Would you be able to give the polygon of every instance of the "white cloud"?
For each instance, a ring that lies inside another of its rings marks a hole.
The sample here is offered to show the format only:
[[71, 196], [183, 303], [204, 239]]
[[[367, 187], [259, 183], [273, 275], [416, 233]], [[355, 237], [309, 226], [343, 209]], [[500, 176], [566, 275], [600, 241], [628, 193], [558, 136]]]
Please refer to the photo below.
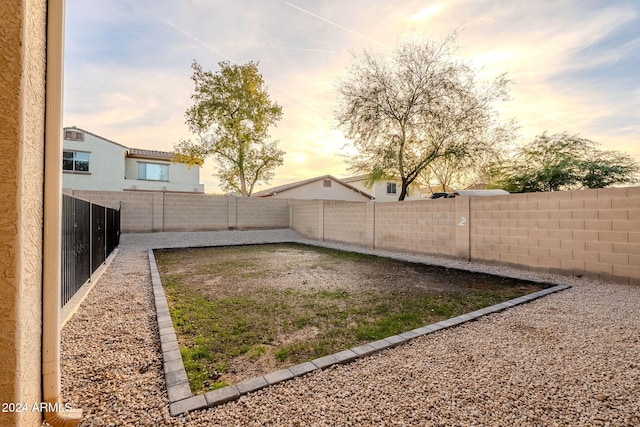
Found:
[[[422, 1], [353, 0], [348, 2], [293, 0], [289, 2], [313, 15], [280, 2], [188, 0], [177, 6], [173, 1], [67, 1], [67, 63], [65, 89], [65, 124], [82, 127], [127, 145], [168, 150], [180, 138], [191, 137], [183, 120], [192, 89], [190, 62], [196, 58], [206, 69], [217, 70], [217, 62], [227, 57], [240, 62], [257, 60], [273, 99], [282, 104], [285, 117], [272, 132], [288, 155], [285, 164], [277, 172], [273, 185], [327, 173], [342, 176], [346, 168], [340, 155], [345, 139], [334, 129], [333, 112], [336, 100], [334, 84], [350, 60], [349, 52], [378, 42], [390, 47], [406, 36], [442, 39], [453, 30], [460, 29], [459, 54], [482, 70], [481, 77], [490, 78], [505, 71], [513, 79], [512, 100], [501, 108], [507, 117], [517, 116], [523, 137], [530, 138], [546, 130], [576, 132], [607, 145], [607, 149], [628, 149], [640, 159], [636, 140], [640, 118], [640, 77], [627, 73], [625, 82], [598, 72], [637, 55], [640, 43], [637, 37], [610, 41], [617, 28], [637, 22], [640, 8], [628, 2], [586, 3], [578, 0], [521, 2], [488, 0]], [[212, 166], [200, 171], [204, 183], [211, 182]]]
[[439, 15], [445, 8], [445, 4], [436, 4], [423, 8], [409, 18], [409, 21], [415, 22], [416, 21], [428, 21], [432, 20], [435, 16]]

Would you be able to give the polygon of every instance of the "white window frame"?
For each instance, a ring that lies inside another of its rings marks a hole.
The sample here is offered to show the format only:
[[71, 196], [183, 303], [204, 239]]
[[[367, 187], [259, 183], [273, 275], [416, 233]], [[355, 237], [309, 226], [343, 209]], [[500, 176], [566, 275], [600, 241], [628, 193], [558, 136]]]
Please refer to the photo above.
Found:
[[[91, 173], [91, 159], [90, 152], [83, 151], [77, 150], [67, 150], [63, 150], [62, 168], [64, 173], [68, 173], [89, 174]], [[83, 161], [77, 158], [79, 154], [86, 155], [87, 170], [81, 170], [77, 169], [78, 161]], [[72, 169], [65, 169], [64, 164], [65, 160], [72, 160]], [[72, 153], [72, 159], [65, 159], [64, 155], [67, 153]]]
[[[169, 182], [169, 164], [164, 163], [144, 162], [138, 162], [138, 172], [137, 179], [140, 180], [148, 181], [165, 182]], [[166, 168], [166, 179], [163, 179], [163, 174], [164, 173], [160, 172], [160, 179], [150, 178], [149, 179], [149, 175], [147, 171], [147, 166], [157, 166], [162, 169]], [[142, 169], [144, 169], [144, 173], [140, 173]]]
[[387, 182], [386, 194], [397, 194], [397, 183], [391, 182]]

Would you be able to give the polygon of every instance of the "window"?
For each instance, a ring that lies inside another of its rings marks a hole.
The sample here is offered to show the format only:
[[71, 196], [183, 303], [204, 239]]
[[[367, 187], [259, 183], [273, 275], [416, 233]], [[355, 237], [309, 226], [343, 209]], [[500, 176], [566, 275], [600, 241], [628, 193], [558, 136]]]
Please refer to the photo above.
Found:
[[169, 165], [165, 164], [143, 163], [138, 163], [138, 179], [142, 180], [165, 181], [169, 181]]
[[323, 187], [331, 187], [332, 185], [332, 183], [330, 179], [324, 179], [323, 182]]
[[397, 190], [396, 189], [396, 183], [392, 183], [391, 182], [387, 183], [387, 194], [396, 194]]
[[63, 154], [63, 171], [80, 172], [89, 172], [89, 162], [90, 154], [86, 152], [64, 151]]
[[66, 130], [65, 132], [64, 139], [68, 140], [79, 141], [84, 141], [84, 136], [83, 132], [76, 131], [70, 130]]

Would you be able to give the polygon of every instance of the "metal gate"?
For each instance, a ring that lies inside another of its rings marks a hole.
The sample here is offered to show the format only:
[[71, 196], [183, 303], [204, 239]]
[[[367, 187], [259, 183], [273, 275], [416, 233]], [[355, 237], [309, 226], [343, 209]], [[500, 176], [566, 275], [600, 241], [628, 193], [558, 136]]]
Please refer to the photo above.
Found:
[[109, 208], [67, 195], [63, 195], [62, 232], [62, 266], [61, 306], [64, 306], [85, 282], [90, 279], [92, 274], [106, 259], [119, 244], [120, 230], [120, 209]]

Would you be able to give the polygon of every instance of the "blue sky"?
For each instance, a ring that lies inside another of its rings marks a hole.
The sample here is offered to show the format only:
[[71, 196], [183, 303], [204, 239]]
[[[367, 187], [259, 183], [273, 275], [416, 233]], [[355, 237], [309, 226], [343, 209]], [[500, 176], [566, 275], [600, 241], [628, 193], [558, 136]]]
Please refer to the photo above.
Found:
[[[341, 155], [346, 141], [335, 127], [336, 83], [352, 59], [352, 53], [367, 48], [389, 50], [406, 36], [441, 40], [452, 31], [458, 31], [459, 56], [477, 67], [486, 79], [505, 72], [512, 81], [511, 100], [499, 107], [504, 120], [515, 118], [519, 126], [519, 142], [526, 142], [544, 131], [576, 133], [600, 143], [603, 149], [625, 151], [640, 160], [640, 3], [636, 0], [576, 1], [448, 0], [443, 1], [391, 0], [233, 0], [66, 0], [65, 126], [75, 125], [131, 147], [170, 151], [177, 140], [192, 137], [184, 123], [184, 112], [191, 104], [191, 61], [196, 60], [206, 69], [216, 71], [220, 60], [239, 62], [257, 61], [273, 99], [283, 106], [283, 118], [270, 133], [287, 153], [284, 165], [277, 170], [271, 186], [329, 173], [341, 178], [348, 174]], [[216, 183], [214, 165], [209, 160], [200, 173], [207, 192], [221, 192]]]

